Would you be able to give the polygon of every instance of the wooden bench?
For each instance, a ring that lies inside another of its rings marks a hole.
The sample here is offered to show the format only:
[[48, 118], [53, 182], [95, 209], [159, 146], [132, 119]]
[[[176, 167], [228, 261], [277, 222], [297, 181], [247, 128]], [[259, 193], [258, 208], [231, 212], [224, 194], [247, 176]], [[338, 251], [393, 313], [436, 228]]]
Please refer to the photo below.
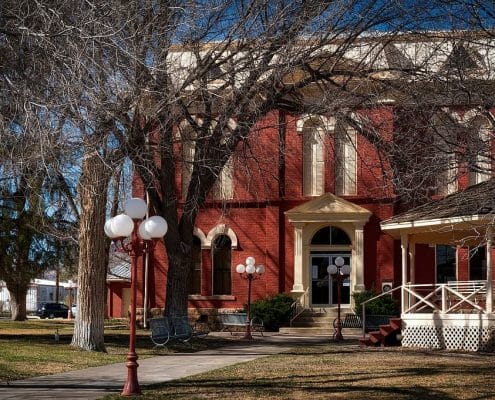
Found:
[[187, 317], [174, 317], [170, 318], [164, 317], [150, 319], [149, 321], [151, 332], [151, 339], [155, 346], [156, 347], [163, 347], [171, 340], [177, 340], [186, 343], [193, 337], [205, 337], [209, 332], [207, 329], [197, 330], [190, 324]]
[[[217, 315], [222, 325], [222, 331], [228, 330], [232, 335], [233, 333], [232, 328], [245, 328], [247, 320], [247, 313], [222, 313]], [[263, 336], [264, 327], [263, 322], [261, 319], [255, 317], [250, 320], [251, 331], [258, 331]]]

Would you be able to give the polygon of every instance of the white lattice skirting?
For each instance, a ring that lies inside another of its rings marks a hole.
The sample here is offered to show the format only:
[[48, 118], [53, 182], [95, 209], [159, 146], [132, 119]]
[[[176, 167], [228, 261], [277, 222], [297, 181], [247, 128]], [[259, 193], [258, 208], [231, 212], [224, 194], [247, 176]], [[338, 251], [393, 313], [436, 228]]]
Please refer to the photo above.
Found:
[[488, 316], [476, 314], [477, 315], [452, 314], [441, 316], [437, 314], [416, 314], [412, 315], [402, 316], [403, 323], [402, 336], [402, 345], [406, 347], [415, 347], [433, 349], [437, 349], [460, 350], [478, 352], [495, 352], [495, 320]]

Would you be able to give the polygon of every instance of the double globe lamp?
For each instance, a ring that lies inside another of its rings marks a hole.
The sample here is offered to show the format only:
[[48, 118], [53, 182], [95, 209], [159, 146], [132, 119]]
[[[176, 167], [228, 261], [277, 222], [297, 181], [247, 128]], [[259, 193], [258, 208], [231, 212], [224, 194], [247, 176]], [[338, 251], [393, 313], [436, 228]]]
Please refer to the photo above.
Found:
[[244, 279], [248, 280], [248, 301], [247, 310], [246, 329], [244, 339], [252, 340], [253, 338], [251, 332], [251, 285], [253, 280], [260, 279], [265, 271], [264, 265], [255, 266], [255, 258], [250, 256], [246, 258], [246, 265], [240, 264], [236, 265], [236, 272]]
[[154, 216], [146, 218], [148, 207], [145, 201], [139, 198], [131, 198], [125, 203], [124, 212], [106, 221], [104, 228], [105, 234], [116, 244], [118, 251], [127, 252], [131, 258], [131, 303], [129, 343], [129, 351], [127, 357], [127, 364], [128, 372], [127, 379], [121, 394], [124, 396], [136, 395], [141, 393], [137, 377], [138, 357], [135, 351], [136, 329], [136, 308], [137, 286], [137, 258], [152, 251], [157, 241], [166, 234], [168, 228], [166, 220], [159, 216]]
[[351, 269], [350, 265], [345, 265], [345, 261], [344, 258], [339, 256], [340, 257], [336, 257], [334, 261], [335, 265], [329, 265], [327, 268], [327, 273], [333, 277], [337, 282], [337, 292], [338, 314], [336, 322], [335, 331], [334, 336], [336, 341], [342, 341], [343, 339], [342, 333], [341, 316], [341, 288], [344, 280], [350, 275]]

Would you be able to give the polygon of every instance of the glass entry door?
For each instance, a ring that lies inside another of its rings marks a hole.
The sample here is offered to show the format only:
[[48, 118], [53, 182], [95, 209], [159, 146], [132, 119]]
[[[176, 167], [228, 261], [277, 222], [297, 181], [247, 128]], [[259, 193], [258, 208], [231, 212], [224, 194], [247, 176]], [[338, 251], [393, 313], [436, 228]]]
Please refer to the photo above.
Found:
[[[338, 293], [337, 280], [332, 279], [327, 272], [327, 267], [330, 265], [335, 264], [335, 258], [340, 257], [344, 258], [344, 263], [351, 266], [351, 257], [350, 253], [334, 253], [330, 254], [311, 254], [311, 302], [313, 306], [333, 306], [338, 304]], [[344, 280], [341, 291], [341, 304], [350, 304], [350, 286], [351, 288], [350, 276]]]

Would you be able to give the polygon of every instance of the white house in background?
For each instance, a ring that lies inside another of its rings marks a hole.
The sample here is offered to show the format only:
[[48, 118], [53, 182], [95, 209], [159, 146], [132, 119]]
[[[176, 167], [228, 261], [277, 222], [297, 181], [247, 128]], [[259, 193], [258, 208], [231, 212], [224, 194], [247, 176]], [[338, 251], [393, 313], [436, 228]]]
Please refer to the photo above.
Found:
[[[55, 302], [56, 296], [56, 281], [41, 279], [34, 279], [29, 286], [26, 298], [26, 307], [28, 313], [36, 311], [39, 304], [45, 302]], [[67, 282], [59, 282], [58, 295], [59, 302], [64, 302], [71, 291], [72, 299], [76, 299], [77, 288], [76, 288], [74, 283], [69, 281]], [[10, 312], [10, 294], [4, 281], [0, 281], [0, 312]]]

